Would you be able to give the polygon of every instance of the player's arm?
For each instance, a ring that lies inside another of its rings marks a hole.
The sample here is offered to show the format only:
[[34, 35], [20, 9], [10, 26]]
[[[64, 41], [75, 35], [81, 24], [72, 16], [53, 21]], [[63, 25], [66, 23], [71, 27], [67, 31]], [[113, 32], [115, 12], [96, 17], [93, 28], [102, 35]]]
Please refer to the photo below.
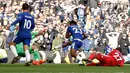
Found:
[[36, 36], [42, 35], [43, 33], [47, 32], [47, 29], [45, 29], [40, 31], [39, 31]]
[[83, 34], [83, 40], [87, 38], [88, 36], [84, 31]]
[[110, 35], [111, 34], [113, 33], [106, 33], [106, 35], [108, 39], [111, 38]]
[[38, 31], [40, 32], [33, 31], [32, 30], [31, 35], [35, 35], [36, 37], [41, 35], [46, 32], [47, 29], [43, 29], [43, 30]]
[[87, 38], [88, 36], [85, 30], [84, 29], [80, 29], [82, 30], [83, 40]]
[[71, 37], [71, 33], [70, 29], [72, 28], [68, 27], [67, 30], [65, 39], [66, 37], [67, 39]]
[[67, 32], [66, 33], [66, 38], [70, 38], [71, 34]]
[[117, 39], [119, 37], [120, 33], [116, 32], [115, 32]]
[[22, 20], [22, 15], [20, 14], [19, 13], [18, 17], [12, 24], [8, 25], [7, 26], [6, 28], [7, 30], [11, 28], [8, 27], [13, 26], [14, 26]]
[[34, 35], [36, 37], [43, 34], [43, 32], [42, 31], [36, 32], [32, 31], [34, 32], [31, 32], [31, 35]]
[[21, 21], [22, 20], [22, 16], [23, 15], [19, 14], [17, 19], [11, 24], [12, 25], [10, 26], [15, 25]]
[[72, 41], [71, 41], [67, 39], [63, 42], [62, 47], [65, 47], [72, 44]]

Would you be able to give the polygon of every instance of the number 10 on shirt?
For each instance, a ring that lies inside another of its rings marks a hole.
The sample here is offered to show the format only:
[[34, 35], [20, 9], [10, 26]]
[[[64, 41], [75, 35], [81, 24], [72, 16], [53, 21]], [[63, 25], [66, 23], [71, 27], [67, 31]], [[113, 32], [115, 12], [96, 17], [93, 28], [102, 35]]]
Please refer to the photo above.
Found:
[[24, 28], [29, 29], [31, 28], [31, 20], [29, 20], [25, 19], [24, 26]]

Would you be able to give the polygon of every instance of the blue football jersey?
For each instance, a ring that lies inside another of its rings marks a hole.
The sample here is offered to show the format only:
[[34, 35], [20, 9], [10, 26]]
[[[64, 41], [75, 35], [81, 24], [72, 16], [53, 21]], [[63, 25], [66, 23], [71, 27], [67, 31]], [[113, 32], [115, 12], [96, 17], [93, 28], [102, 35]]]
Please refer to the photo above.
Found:
[[112, 48], [110, 46], [106, 46], [104, 50], [104, 54], [107, 55], [112, 51]]
[[72, 25], [68, 27], [67, 30], [68, 33], [72, 33], [71, 34], [73, 38], [74, 39], [78, 39], [83, 40], [83, 30], [77, 25]]
[[20, 13], [18, 16], [17, 20], [12, 23], [11, 25], [17, 25], [15, 24], [19, 23], [19, 30], [17, 34], [19, 36], [24, 37], [28, 38], [26, 37], [31, 38], [31, 30], [35, 27], [34, 18], [29, 12], [22, 12], [24, 13]]

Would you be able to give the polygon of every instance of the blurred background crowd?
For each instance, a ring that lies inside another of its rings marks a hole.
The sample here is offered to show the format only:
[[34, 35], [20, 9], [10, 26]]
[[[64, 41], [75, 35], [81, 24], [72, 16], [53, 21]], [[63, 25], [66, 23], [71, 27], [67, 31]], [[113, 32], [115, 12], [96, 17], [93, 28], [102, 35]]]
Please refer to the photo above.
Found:
[[[39, 49], [47, 51], [51, 51], [54, 47], [60, 45], [65, 39], [65, 35], [66, 29], [68, 25], [68, 21], [75, 20], [80, 27], [84, 28], [88, 36], [84, 41], [82, 48], [85, 52], [91, 52], [91, 50], [95, 49], [106, 54], [110, 52], [112, 50], [110, 49], [120, 48], [122, 54], [126, 56], [130, 53], [130, 17], [130, 8], [129, 1], [127, 0], [0, 0], [0, 35], [1, 37], [0, 42], [0, 46], [8, 50], [8, 44], [12, 38], [14, 36], [15, 32], [18, 28], [14, 26], [11, 26], [10, 30], [6, 30], [6, 26], [10, 24], [14, 21], [16, 20], [17, 16], [21, 11], [21, 7], [23, 3], [27, 2], [31, 7], [31, 13], [35, 18], [36, 28], [33, 30], [36, 32], [43, 30], [45, 30], [45, 33], [41, 35], [38, 41], [35, 41], [40, 45]], [[68, 51], [67, 47], [63, 48], [65, 49], [59, 51]]]

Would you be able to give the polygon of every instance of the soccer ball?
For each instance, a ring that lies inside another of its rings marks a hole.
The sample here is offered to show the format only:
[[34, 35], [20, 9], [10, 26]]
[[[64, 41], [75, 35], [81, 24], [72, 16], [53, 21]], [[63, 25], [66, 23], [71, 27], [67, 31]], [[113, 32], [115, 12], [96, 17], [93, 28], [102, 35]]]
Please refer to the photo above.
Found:
[[86, 59], [86, 57], [83, 51], [81, 52], [79, 52], [76, 58], [76, 60], [78, 64], [82, 64], [82, 59]]

